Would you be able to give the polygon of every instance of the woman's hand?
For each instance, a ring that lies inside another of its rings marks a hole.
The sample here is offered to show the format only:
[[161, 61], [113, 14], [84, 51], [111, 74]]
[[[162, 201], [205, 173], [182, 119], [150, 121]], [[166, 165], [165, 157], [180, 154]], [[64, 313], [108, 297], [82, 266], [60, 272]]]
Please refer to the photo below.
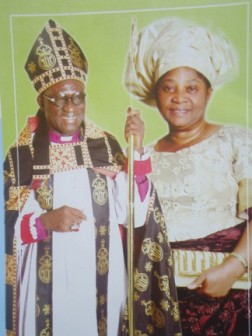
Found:
[[140, 111], [136, 109], [128, 108], [127, 112], [127, 116], [125, 124], [124, 133], [126, 141], [128, 141], [129, 137], [134, 134], [134, 149], [140, 153], [141, 155], [144, 152], [143, 143], [144, 134], [145, 130], [144, 123], [140, 116]]
[[73, 231], [73, 230], [72, 226], [77, 224], [79, 225], [82, 221], [86, 219], [86, 217], [83, 212], [78, 209], [67, 206], [62, 206], [62, 207], [50, 211], [41, 215], [40, 219], [43, 225], [46, 230], [51, 230], [57, 232], [69, 232]]
[[244, 274], [245, 270], [241, 263], [236, 259], [230, 256], [221, 264], [209, 269], [204, 272], [197, 278], [193, 282], [188, 285], [188, 289], [195, 290], [202, 295], [206, 295], [213, 298], [222, 297], [227, 295], [229, 291], [232, 287], [235, 281], [236, 281]]

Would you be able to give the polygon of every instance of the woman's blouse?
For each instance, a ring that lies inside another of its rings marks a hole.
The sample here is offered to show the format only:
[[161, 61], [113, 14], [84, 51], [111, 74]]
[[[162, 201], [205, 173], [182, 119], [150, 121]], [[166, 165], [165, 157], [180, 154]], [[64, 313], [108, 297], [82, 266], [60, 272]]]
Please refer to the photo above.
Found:
[[[173, 152], [156, 152], [152, 144], [149, 149], [152, 160], [152, 171], [151, 178], [157, 190], [164, 214], [168, 231], [169, 241], [178, 241], [203, 237], [226, 228], [232, 227], [244, 220], [245, 212], [241, 213], [237, 210], [239, 206], [239, 193], [246, 194], [246, 188], [249, 194], [247, 181], [252, 179], [252, 131], [238, 126], [222, 126], [210, 137], [190, 147]], [[247, 208], [243, 204], [243, 210]]]

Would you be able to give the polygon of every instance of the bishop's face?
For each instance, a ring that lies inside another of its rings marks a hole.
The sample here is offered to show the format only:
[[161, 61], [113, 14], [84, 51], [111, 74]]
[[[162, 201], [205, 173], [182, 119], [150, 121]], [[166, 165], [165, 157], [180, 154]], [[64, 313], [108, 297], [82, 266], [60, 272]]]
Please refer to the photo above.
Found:
[[74, 134], [79, 128], [81, 124], [84, 119], [86, 103], [85, 99], [84, 84], [77, 80], [70, 79], [61, 81], [53, 85], [43, 92], [38, 98], [38, 102], [42, 111], [44, 111], [45, 117], [49, 130], [59, 134], [69, 136]]

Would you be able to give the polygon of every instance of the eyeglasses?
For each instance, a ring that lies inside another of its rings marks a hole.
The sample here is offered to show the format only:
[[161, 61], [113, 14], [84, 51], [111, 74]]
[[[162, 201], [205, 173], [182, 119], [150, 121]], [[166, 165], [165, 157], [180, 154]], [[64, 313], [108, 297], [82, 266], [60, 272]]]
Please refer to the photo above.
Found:
[[76, 105], [77, 106], [84, 104], [86, 95], [82, 92], [75, 92], [74, 94], [70, 95], [63, 94], [59, 95], [56, 97], [49, 97], [44, 94], [43, 95], [46, 99], [54, 104], [59, 107], [62, 108], [66, 105], [69, 99], [71, 99], [72, 103]]

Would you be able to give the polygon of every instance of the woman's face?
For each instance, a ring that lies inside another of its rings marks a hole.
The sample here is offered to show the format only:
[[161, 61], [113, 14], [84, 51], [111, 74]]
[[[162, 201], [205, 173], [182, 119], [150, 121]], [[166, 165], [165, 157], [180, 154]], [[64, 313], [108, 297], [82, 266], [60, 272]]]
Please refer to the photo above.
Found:
[[163, 76], [159, 80], [156, 86], [155, 96], [158, 108], [161, 114], [168, 124], [170, 128], [185, 129], [192, 129], [204, 121], [204, 117], [207, 104], [213, 90], [207, 86], [207, 83], [202, 76], [193, 69], [188, 67], [179, 67], [169, 71]]
[[41, 110], [43, 110], [45, 114], [45, 118], [49, 129], [50, 130], [59, 134], [64, 135], [73, 135], [79, 128], [81, 124], [84, 119], [85, 109], [85, 101], [84, 86], [82, 82], [75, 80], [69, 79], [57, 83], [52, 86], [42, 93], [38, 98], [38, 102], [40, 106]]

